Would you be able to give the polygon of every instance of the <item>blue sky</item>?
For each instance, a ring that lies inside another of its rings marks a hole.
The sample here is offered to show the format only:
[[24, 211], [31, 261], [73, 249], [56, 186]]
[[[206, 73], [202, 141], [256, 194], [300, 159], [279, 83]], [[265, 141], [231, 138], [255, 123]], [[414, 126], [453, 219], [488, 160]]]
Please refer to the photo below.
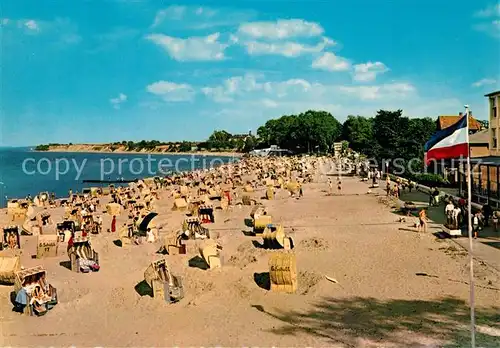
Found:
[[373, 116], [377, 109], [403, 109], [406, 116], [414, 117], [458, 114], [467, 102], [477, 118], [487, 118], [486, 93], [500, 89], [500, 5], [490, 1], [373, 1], [224, 1], [171, 3], [163, 1], [132, 0], [72, 1], [8, 0], [2, 3], [1, 22], [1, 102], [0, 145], [27, 145], [52, 142], [100, 142], [149, 139], [168, 140], [203, 140], [216, 128], [238, 133], [254, 130], [268, 119], [312, 109], [328, 110], [342, 122], [350, 114]]

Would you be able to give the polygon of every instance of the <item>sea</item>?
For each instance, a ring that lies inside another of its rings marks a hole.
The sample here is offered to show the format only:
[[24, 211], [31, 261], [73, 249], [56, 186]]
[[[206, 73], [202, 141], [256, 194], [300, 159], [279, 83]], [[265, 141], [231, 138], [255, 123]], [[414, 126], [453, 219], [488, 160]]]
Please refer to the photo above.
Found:
[[[26, 198], [29, 194], [33, 197], [41, 192], [54, 192], [57, 197], [67, 197], [69, 190], [81, 192], [83, 188], [94, 186], [107, 186], [109, 183], [84, 183], [84, 180], [126, 181], [155, 176], [164, 176], [179, 172], [201, 169], [206, 169], [238, 160], [233, 157], [228, 157], [201, 155], [145, 154], [127, 153], [102, 153], [38, 152], [29, 147], [11, 148], [0, 148], [0, 207], [6, 207], [8, 199], [19, 198]], [[126, 185], [118, 183], [114, 186]]]

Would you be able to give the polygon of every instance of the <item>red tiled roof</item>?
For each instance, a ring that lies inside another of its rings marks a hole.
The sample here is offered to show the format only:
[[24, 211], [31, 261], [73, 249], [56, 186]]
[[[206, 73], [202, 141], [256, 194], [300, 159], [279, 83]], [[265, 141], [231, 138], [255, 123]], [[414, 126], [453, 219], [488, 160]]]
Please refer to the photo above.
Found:
[[[459, 121], [462, 116], [439, 116], [438, 119], [438, 123], [439, 127], [441, 130], [446, 128], [454, 124]], [[469, 116], [469, 129], [474, 130], [481, 130], [481, 124], [475, 119], [471, 116]]]

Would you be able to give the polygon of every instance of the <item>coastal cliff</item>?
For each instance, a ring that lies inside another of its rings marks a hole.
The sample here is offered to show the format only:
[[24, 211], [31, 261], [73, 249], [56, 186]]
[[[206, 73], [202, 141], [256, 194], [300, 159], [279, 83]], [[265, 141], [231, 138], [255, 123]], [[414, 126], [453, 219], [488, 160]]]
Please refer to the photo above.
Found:
[[187, 148], [179, 145], [181, 144], [163, 145], [153, 146], [141, 148], [131, 148], [127, 145], [109, 144], [51, 144], [47, 145], [40, 145], [35, 148], [35, 151], [54, 152], [71, 152], [94, 153], [143, 153], [145, 154], [150, 153], [159, 154], [163, 153], [168, 154], [198, 154], [226, 156], [239, 156], [242, 154], [229, 149], [224, 151], [199, 149], [195, 146]]

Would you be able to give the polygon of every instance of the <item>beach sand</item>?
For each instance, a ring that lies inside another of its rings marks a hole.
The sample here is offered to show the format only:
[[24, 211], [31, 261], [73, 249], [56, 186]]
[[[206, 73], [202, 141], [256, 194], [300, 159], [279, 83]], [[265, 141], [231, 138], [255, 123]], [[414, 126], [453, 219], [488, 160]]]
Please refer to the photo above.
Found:
[[[284, 191], [279, 191], [275, 200], [264, 202], [275, 223], [281, 223], [294, 239], [299, 277], [299, 288], [296, 294], [273, 293], [259, 287], [254, 280], [255, 275], [268, 272], [268, 257], [272, 252], [255, 247], [253, 242], [261, 239], [244, 235], [244, 219], [248, 217], [251, 206], [233, 207], [231, 212], [216, 212], [216, 223], [208, 227], [219, 233], [224, 263], [222, 269], [204, 270], [188, 266], [189, 260], [197, 255], [194, 241], [188, 241], [188, 255], [166, 256], [173, 274], [183, 277], [186, 298], [175, 304], [167, 304], [147, 296], [139, 296], [134, 287], [144, 279], [144, 272], [149, 263], [163, 256], [155, 253], [159, 246], [150, 244], [120, 248], [112, 243], [118, 236], [105, 231], [93, 239], [94, 248], [99, 252], [101, 271], [90, 274], [76, 274], [59, 264], [68, 260], [66, 256], [36, 260], [31, 258], [36, 248], [36, 237], [22, 237], [22, 264], [26, 267], [40, 264], [47, 268], [49, 281], [58, 289], [59, 304], [44, 317], [27, 317], [13, 312], [9, 297], [13, 286], [0, 286], [0, 316], [1, 324], [0, 346], [268, 346], [391, 347], [433, 345], [469, 346], [469, 314], [468, 257], [449, 241], [437, 239], [430, 233], [437, 229], [432, 227], [427, 234], [419, 234], [411, 227], [412, 221], [400, 224], [388, 205], [380, 203], [376, 193], [366, 194], [368, 186], [355, 178], [343, 178], [343, 195], [326, 196], [326, 176], [314, 183], [305, 185], [303, 199], [290, 198]], [[476, 294], [478, 332], [478, 340], [485, 346], [494, 346], [499, 330], [499, 299], [499, 274], [478, 262], [476, 268], [477, 283]], [[159, 225], [164, 224], [162, 233], [178, 229], [184, 213], [171, 211], [172, 201], [165, 192], [163, 199], [157, 202]], [[1, 213], [0, 225], [8, 224], [7, 214]], [[110, 217], [103, 214], [105, 229], [109, 227]], [[253, 194], [256, 199], [264, 195], [263, 190]], [[328, 281], [325, 276], [333, 278], [339, 283]], [[416, 275], [424, 272], [431, 277]], [[123, 215], [118, 221], [120, 226], [124, 219]]]

